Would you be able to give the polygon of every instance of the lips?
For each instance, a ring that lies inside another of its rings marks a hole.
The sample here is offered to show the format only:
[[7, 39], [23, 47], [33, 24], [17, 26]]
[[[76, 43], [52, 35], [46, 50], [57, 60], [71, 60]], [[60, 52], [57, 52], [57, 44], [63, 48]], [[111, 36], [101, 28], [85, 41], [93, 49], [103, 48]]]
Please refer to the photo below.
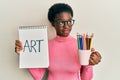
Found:
[[63, 30], [64, 33], [69, 33], [69, 30]]

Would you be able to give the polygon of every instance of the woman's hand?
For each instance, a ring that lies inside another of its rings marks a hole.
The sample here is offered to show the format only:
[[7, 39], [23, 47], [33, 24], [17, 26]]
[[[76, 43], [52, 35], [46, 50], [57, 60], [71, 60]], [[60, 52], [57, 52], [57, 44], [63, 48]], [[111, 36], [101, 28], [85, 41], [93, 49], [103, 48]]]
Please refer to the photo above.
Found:
[[89, 65], [95, 65], [99, 63], [100, 61], [101, 63], [101, 58], [102, 58], [99, 52], [95, 51], [94, 47], [93, 49], [92, 47], [91, 52], [92, 52], [90, 56], [89, 63]]
[[23, 49], [21, 41], [17, 40], [15, 42], [15, 51], [18, 55], [19, 53], [22, 49]]

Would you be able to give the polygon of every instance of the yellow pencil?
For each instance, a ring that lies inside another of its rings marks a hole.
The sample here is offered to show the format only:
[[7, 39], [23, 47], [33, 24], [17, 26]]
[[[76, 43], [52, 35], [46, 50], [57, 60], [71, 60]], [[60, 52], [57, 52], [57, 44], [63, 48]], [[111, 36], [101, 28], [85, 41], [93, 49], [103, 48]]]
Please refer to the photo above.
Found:
[[93, 38], [94, 34], [92, 32], [90, 43], [90, 50], [92, 47], [93, 42], [92, 44], [93, 41]]
[[83, 42], [84, 45], [84, 50], [86, 50], [86, 34], [83, 35], [84, 43]]

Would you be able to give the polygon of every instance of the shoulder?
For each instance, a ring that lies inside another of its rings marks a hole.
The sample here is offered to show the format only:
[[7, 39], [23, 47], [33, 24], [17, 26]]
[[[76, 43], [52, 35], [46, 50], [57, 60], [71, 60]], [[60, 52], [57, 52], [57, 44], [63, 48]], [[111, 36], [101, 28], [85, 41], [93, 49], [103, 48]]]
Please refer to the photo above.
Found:
[[49, 40], [48, 41], [48, 45], [50, 46], [51, 44], [51, 46], [57, 43], [56, 42], [55, 38], [54, 37], [53, 39]]
[[48, 40], [48, 43], [54, 42], [55, 40], [55, 38]]

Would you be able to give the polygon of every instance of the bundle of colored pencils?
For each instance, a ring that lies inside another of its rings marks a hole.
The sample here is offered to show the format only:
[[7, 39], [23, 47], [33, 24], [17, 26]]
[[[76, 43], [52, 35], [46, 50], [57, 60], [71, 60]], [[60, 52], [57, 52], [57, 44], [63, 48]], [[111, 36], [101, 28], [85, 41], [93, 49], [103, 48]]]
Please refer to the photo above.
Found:
[[79, 50], [90, 50], [92, 46], [92, 42], [93, 36], [94, 34], [89, 35], [87, 34], [82, 34], [84, 35], [77, 33], [77, 37], [78, 47]]

